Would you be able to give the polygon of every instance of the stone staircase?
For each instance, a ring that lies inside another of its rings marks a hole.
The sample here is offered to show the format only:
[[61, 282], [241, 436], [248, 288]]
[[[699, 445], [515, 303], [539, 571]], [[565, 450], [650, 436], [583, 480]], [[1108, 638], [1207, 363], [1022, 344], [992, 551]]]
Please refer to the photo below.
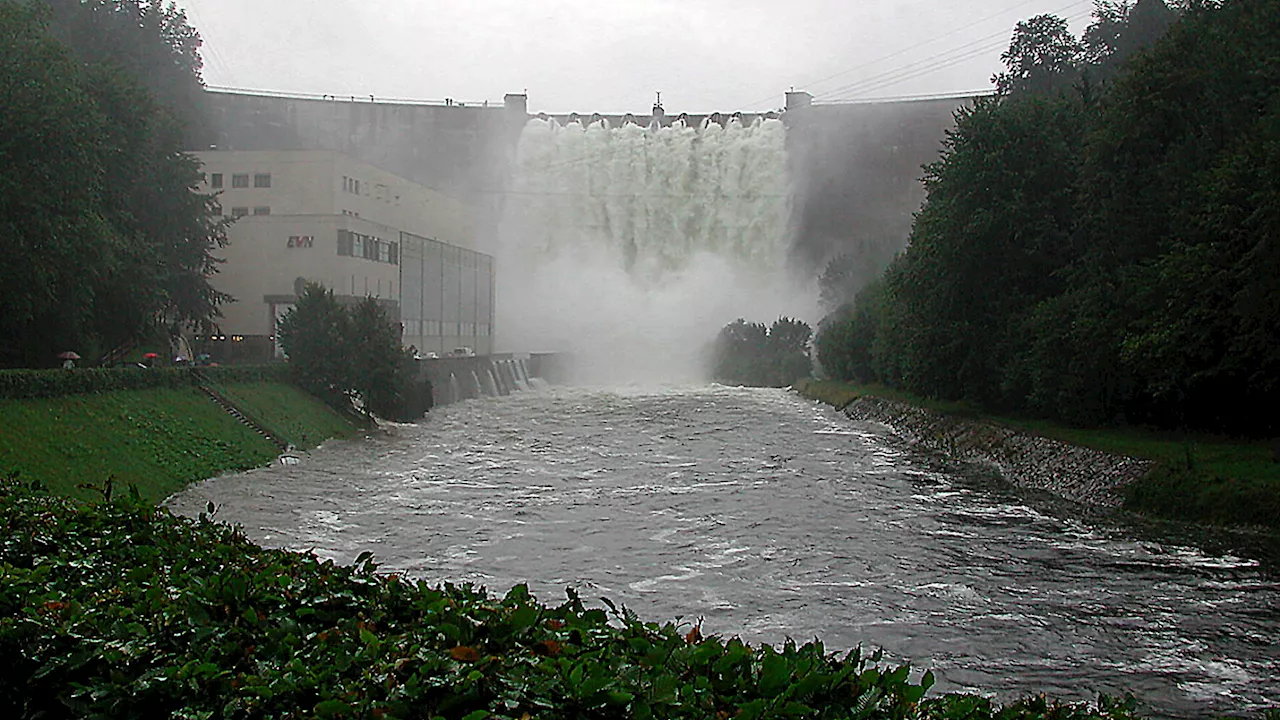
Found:
[[209, 385], [202, 379], [198, 384], [199, 388], [216, 404], [242, 424], [254, 431], [276, 447], [283, 453], [291, 451], [294, 446], [284, 440], [275, 436], [258, 422], [244, 413], [230, 400], [221, 393]]

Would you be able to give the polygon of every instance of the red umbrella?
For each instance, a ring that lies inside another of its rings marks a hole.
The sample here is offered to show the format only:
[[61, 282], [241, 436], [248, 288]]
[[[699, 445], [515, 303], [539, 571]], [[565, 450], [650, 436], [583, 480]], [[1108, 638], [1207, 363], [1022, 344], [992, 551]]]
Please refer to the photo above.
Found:
[[149, 352], [142, 355], [143, 359], [154, 359], [159, 357], [158, 353]]
[[73, 351], [65, 351], [56, 356], [60, 359], [68, 360], [77, 360], [81, 358], [78, 354]]

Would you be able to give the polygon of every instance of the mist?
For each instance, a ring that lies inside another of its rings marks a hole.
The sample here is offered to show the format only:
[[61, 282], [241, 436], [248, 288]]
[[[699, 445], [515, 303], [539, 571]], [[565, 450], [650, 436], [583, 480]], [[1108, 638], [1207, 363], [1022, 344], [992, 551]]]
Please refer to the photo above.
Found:
[[775, 120], [669, 127], [570, 123], [562, 127], [553, 120], [532, 120], [525, 128], [518, 145], [514, 187], [504, 212], [497, 260], [501, 281], [496, 309], [502, 349], [563, 352], [571, 356], [576, 379], [583, 382], [699, 382], [707, 379], [706, 349], [722, 326], [739, 318], [768, 323], [783, 315], [815, 323], [819, 316], [816, 281], [788, 272], [790, 192], [783, 125]]

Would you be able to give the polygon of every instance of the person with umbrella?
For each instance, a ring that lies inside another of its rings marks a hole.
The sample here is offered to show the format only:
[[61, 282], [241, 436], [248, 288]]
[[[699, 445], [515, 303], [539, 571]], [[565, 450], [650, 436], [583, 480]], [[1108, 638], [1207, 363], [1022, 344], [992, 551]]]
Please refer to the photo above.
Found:
[[143, 353], [143, 358], [144, 362], [141, 366], [148, 368], [153, 367], [155, 360], [159, 357], [158, 353], [152, 352]]
[[73, 351], [68, 350], [59, 354], [57, 357], [63, 360], [62, 367], [65, 369], [71, 369], [75, 367], [75, 361], [81, 358], [79, 355]]

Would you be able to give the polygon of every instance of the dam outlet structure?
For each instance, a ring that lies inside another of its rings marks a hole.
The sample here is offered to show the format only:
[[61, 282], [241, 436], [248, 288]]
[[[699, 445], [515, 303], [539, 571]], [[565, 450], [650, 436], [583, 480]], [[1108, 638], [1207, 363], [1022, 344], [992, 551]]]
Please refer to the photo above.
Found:
[[702, 379], [704, 347], [712, 341], [720, 327], [740, 317], [767, 322], [784, 315], [815, 321], [816, 293], [812, 282], [796, 282], [788, 273], [790, 194], [784, 124], [776, 118], [709, 117], [696, 121], [659, 122], [657, 113], [648, 125], [625, 121], [531, 118], [520, 135], [500, 233], [498, 260], [504, 274], [497, 302], [498, 323], [504, 328], [503, 342], [517, 348], [556, 348], [576, 358], [575, 374], [587, 381]]

